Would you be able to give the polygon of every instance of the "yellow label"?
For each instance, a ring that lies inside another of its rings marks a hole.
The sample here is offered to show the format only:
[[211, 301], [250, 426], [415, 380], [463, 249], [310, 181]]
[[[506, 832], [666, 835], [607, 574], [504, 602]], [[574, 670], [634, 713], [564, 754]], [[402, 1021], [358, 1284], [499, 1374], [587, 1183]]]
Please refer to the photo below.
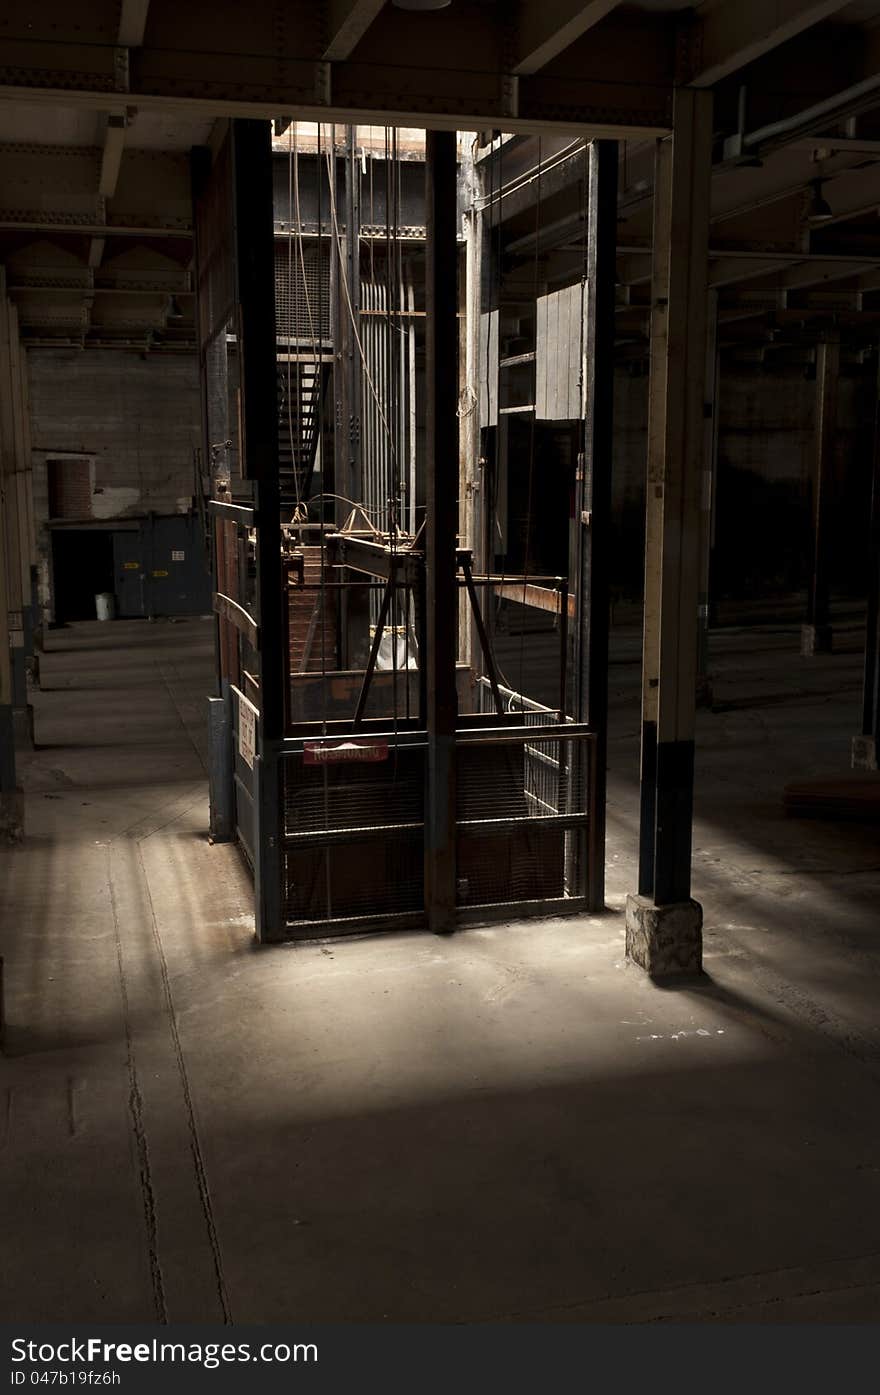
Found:
[[163, 570], [153, 570], [152, 575], [154, 578], [163, 577], [167, 577], [169, 573], [167, 570]]
[[123, 569], [128, 570], [137, 570], [141, 564], [136, 561], [123, 562]]

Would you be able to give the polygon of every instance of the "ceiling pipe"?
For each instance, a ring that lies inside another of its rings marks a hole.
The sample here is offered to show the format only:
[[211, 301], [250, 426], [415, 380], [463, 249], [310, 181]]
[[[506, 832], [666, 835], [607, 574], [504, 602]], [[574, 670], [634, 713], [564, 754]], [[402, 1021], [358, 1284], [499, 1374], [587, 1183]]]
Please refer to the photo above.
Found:
[[763, 126], [740, 137], [742, 149], [752, 149], [770, 144], [784, 144], [789, 136], [810, 134], [815, 130], [821, 130], [828, 118], [854, 114], [880, 102], [880, 74], [876, 74], [794, 115]]

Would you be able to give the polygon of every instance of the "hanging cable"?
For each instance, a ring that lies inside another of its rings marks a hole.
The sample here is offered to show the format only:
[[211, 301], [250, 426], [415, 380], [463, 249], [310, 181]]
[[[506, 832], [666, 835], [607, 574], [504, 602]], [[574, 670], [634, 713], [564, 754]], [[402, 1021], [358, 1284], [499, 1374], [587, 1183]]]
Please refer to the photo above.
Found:
[[[533, 495], [537, 407], [536, 401], [533, 405], [530, 423], [526, 523], [524, 542], [523, 565], [523, 622], [525, 618], [531, 542], [531, 522]], [[539, 284], [539, 238], [542, 188], [541, 173], [542, 140], [538, 137], [538, 154], [535, 217], [535, 247], [533, 267], [533, 296], [536, 316]], [[523, 713], [525, 710], [524, 675], [525, 643], [525, 625], [521, 621], [519, 675], [519, 690]]]
[[[355, 340], [366, 380], [377, 407], [383, 427], [387, 435], [392, 453], [395, 449], [393, 435], [367, 363], [363, 345], [350, 297], [348, 282], [341, 256], [341, 237], [338, 220], [335, 192], [331, 178], [329, 186], [329, 194], [332, 232], [339, 254], [339, 273], [345, 301]], [[329, 156], [326, 156], [330, 170]]]
[[[301, 502], [297, 458], [294, 442], [292, 416], [291, 357], [291, 342], [295, 321], [295, 307], [293, 277], [293, 124], [288, 129], [288, 209], [287, 232], [287, 283], [289, 311], [287, 329], [286, 396], [286, 409], [289, 443], [296, 501], [298, 509]], [[301, 379], [298, 383], [298, 417], [301, 427]]]
[[[298, 138], [294, 150], [294, 184], [295, 212], [298, 241], [299, 262], [313, 359], [312, 372], [312, 404], [315, 416], [314, 429], [319, 440], [323, 405], [322, 397], [323, 371], [322, 349], [316, 334], [305, 260], [301, 212], [298, 155]], [[320, 286], [322, 263], [320, 243], [320, 223], [319, 219], [318, 267], [318, 302], [319, 330], [323, 330], [320, 323], [322, 299]], [[297, 123], [293, 123], [292, 131], [297, 132]], [[317, 166], [320, 183], [320, 160]]]

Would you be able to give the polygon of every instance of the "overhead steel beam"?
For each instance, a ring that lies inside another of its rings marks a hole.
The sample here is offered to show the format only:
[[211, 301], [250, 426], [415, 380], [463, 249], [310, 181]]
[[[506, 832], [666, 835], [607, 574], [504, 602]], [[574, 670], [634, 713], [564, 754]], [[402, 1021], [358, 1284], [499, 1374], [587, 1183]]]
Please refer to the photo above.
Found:
[[101, 198], [112, 199], [116, 190], [125, 141], [126, 120], [124, 116], [110, 114], [104, 134], [104, 141], [101, 162], [98, 192]]
[[693, 37], [693, 59], [690, 84], [699, 87], [711, 87], [812, 27], [845, 8], [849, 0], [777, 0], [771, 5], [765, 0], [707, 0], [696, 10], [696, 27]]
[[[519, 78], [512, 94], [510, 25], [503, 6], [471, 3], [416, 17], [372, 0], [337, 0], [325, 13], [311, 0], [250, 0], [245, 8], [235, 0], [215, 0], [207, 28], [178, 0], [152, 0], [140, 47], [119, 43], [119, 10], [113, 6], [92, 6], [79, 15], [77, 28], [57, 26], [53, 7], [20, 12], [4, 27], [0, 90], [5, 97], [106, 111], [133, 103], [141, 111], [187, 111], [265, 120], [295, 111], [298, 120], [360, 124], [393, 122], [448, 130], [502, 127], [507, 131], [542, 131], [615, 138], [621, 135], [663, 135], [669, 128], [674, 61], [673, 44], [638, 42], [641, 29], [628, 22], [604, 37], [601, 52], [588, 51], [564, 80], [547, 80], [539, 72]], [[649, 34], [665, 36], [664, 22], [652, 20]]]
[[329, 38], [323, 52], [323, 59], [331, 61], [342, 61], [348, 59], [368, 29], [383, 7], [385, 0], [330, 0], [327, 6]]
[[141, 47], [143, 43], [150, 0], [122, 0], [118, 34], [118, 43], [120, 47], [131, 48]]
[[30, 231], [50, 234], [54, 240], [69, 235], [88, 235], [99, 238], [114, 237], [143, 239], [170, 238], [185, 240], [192, 238], [192, 228], [171, 227], [156, 225], [145, 225], [131, 226], [102, 223], [53, 221], [50, 216], [27, 218], [20, 220], [0, 219], [0, 232], [11, 232]]
[[515, 75], [528, 75], [537, 72], [621, 4], [621, 0], [591, 0], [591, 4], [578, 0], [531, 0], [527, 5], [522, 5], [516, 46], [518, 55], [512, 70]]

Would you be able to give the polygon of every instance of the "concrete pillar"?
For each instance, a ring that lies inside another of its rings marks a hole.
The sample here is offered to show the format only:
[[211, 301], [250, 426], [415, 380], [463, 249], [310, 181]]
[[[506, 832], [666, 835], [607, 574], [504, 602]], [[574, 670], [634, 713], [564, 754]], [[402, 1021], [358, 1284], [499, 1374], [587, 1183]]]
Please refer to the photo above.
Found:
[[811, 573], [808, 585], [806, 622], [802, 627], [801, 653], [806, 656], [830, 652], [832, 645], [829, 603], [829, 583], [828, 572], [830, 533], [828, 516], [834, 455], [840, 359], [840, 335], [832, 334], [823, 339], [817, 349], [816, 383], [815, 464], [813, 478], [811, 556]]
[[628, 897], [626, 912], [626, 955], [655, 977], [700, 971], [702, 910], [690, 895], [695, 715], [701, 537], [706, 515], [702, 507], [704, 451], [708, 229], [712, 128], [711, 93], [679, 88], [674, 95], [673, 135], [657, 144], [654, 205], [653, 266], [647, 482], [639, 892]]
[[875, 414], [869, 546], [862, 724], [861, 733], [852, 739], [852, 767], [877, 771], [880, 748], [880, 355], [878, 355], [878, 386]]

